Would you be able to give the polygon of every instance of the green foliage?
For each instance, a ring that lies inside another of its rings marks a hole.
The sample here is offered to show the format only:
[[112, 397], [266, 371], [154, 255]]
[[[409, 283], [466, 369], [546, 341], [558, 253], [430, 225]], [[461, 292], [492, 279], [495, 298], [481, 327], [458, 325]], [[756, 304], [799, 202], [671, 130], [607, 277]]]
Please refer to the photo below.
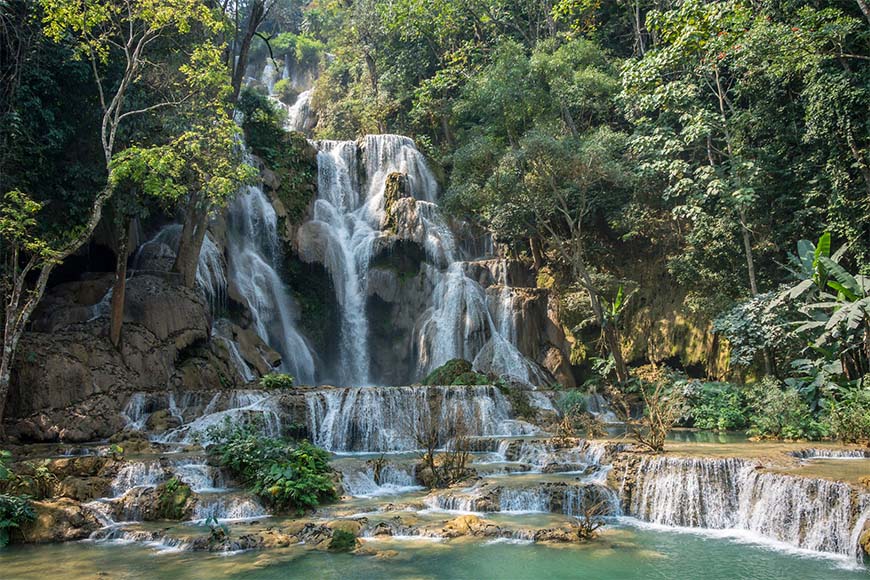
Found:
[[242, 127], [244, 131], [246, 143], [255, 154], [262, 158], [277, 175], [280, 181], [279, 188], [276, 193], [287, 211], [287, 218], [293, 223], [300, 223], [316, 191], [317, 175], [316, 151], [302, 134], [285, 132], [283, 113], [265, 96], [252, 89], [245, 88], [240, 95], [238, 109], [243, 115]]
[[491, 384], [492, 382], [487, 376], [474, 371], [470, 362], [462, 359], [453, 359], [432, 371], [423, 379], [422, 384], [433, 386], [462, 385], [480, 385]]
[[264, 375], [260, 378], [259, 383], [260, 386], [265, 389], [288, 389], [293, 387], [294, 381], [293, 377], [284, 373], [273, 373], [275, 372]]
[[285, 104], [292, 105], [295, 101], [299, 94], [293, 86], [292, 82], [288, 79], [280, 79], [275, 84], [273, 88], [274, 95]]
[[9, 542], [11, 529], [18, 528], [29, 522], [35, 520], [36, 514], [28, 498], [16, 496], [8, 495], [0, 493], [0, 548], [5, 547]]
[[355, 535], [349, 531], [337, 529], [333, 533], [332, 537], [329, 544], [329, 550], [337, 552], [349, 552], [355, 550], [357, 540]]
[[829, 398], [825, 404], [825, 414], [830, 430], [831, 436], [845, 443], [870, 443], [870, 388], [868, 388], [868, 377], [865, 377], [856, 388], [847, 388], [841, 390], [839, 398]]
[[176, 477], [173, 477], [168, 480], [157, 487], [158, 503], [158, 510], [157, 517], [160, 519], [177, 521], [185, 518], [188, 502], [192, 495], [191, 488]]
[[565, 415], [572, 414], [579, 414], [587, 411], [587, 405], [586, 394], [579, 390], [570, 390], [560, 393], [556, 403], [557, 408]]
[[220, 465], [228, 469], [268, 504], [279, 512], [300, 512], [336, 498], [336, 494], [327, 452], [305, 441], [294, 445], [287, 441], [264, 436], [256, 424], [235, 425], [228, 422], [223, 425], [211, 428], [208, 435], [213, 444], [208, 450]]
[[814, 418], [807, 403], [796, 389], [782, 386], [777, 380], [768, 377], [761, 381], [748, 386], [745, 391], [749, 416], [750, 428], [748, 434], [755, 436], [788, 439], [818, 439], [826, 435], [826, 427]]
[[725, 431], [742, 429], [747, 426], [747, 421], [744, 396], [740, 388], [730, 383], [714, 382], [688, 381], [682, 386], [687, 399], [687, 413], [692, 420], [693, 426], [700, 429]]

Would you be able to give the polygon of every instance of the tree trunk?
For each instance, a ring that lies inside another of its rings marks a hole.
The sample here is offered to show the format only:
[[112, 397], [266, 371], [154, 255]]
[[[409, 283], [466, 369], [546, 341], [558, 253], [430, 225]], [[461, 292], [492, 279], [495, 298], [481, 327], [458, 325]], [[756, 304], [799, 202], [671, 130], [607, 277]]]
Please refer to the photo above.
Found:
[[544, 263], [543, 252], [542, 252], [540, 239], [536, 236], [532, 236], [529, 240], [529, 243], [534, 265], [535, 270], [539, 270], [543, 267]]
[[112, 292], [110, 323], [110, 340], [115, 348], [119, 348], [124, 314], [129, 241], [131, 236], [132, 220], [127, 216], [119, 242], [117, 252], [115, 277]]
[[630, 377], [628, 370], [621, 351], [621, 343], [618, 330], [613, 324], [606, 320], [600, 297], [590, 275], [582, 261], [581, 256], [575, 255], [573, 262], [575, 273], [581, 281], [588, 294], [595, 319], [601, 328], [604, 336], [605, 345], [613, 358], [617, 380], [621, 384], [626, 383]]
[[870, 24], [870, 4], [865, 0], [856, 0], [862, 12], [867, 20], [868, 24]]
[[246, 30], [241, 42], [237, 61], [233, 70], [232, 81], [232, 103], [237, 102], [248, 61], [251, 43], [253, 38], [265, 15], [265, 6], [263, 0], [258, 0], [253, 3], [251, 7], [251, 11]]
[[181, 274], [183, 286], [193, 289], [195, 285], [197, 269], [201, 250], [207, 229], [207, 222], [208, 212], [207, 208], [198, 210], [196, 207], [197, 199], [193, 199], [184, 224], [180, 240], [176, 259], [172, 271]]

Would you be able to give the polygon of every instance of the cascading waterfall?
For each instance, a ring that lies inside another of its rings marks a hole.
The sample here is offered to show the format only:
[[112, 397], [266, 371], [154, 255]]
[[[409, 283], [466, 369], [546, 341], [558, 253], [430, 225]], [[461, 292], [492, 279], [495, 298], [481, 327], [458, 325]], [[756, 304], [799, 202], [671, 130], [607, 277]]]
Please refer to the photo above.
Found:
[[119, 497], [132, 488], [141, 487], [152, 487], [162, 482], [166, 478], [166, 473], [162, 466], [156, 462], [128, 462], [120, 469], [111, 484], [113, 495], [115, 497]]
[[698, 528], [743, 530], [804, 549], [858, 557], [857, 530], [870, 515], [870, 497], [859, 494], [847, 484], [819, 479], [810, 479], [763, 471], [754, 463], [739, 459], [683, 458], [644, 458], [637, 468], [637, 478], [628, 509], [630, 514], [643, 520], [660, 525]]
[[251, 186], [241, 193], [231, 206], [229, 214], [228, 253], [230, 257], [230, 275], [235, 285], [247, 302], [252, 316], [254, 328], [259, 336], [282, 355], [281, 370], [289, 373], [302, 383], [313, 383], [315, 378], [314, 356], [307, 342], [296, 327], [297, 313], [295, 303], [278, 272], [281, 249], [277, 231], [277, 217], [274, 209], [260, 187]]
[[417, 484], [413, 464], [402, 465], [389, 463], [376, 470], [372, 464], [368, 463], [357, 469], [342, 469], [342, 486], [346, 494], [356, 497], [374, 497], [400, 494], [423, 488]]
[[285, 128], [290, 131], [295, 131], [305, 133], [311, 129], [310, 116], [310, 106], [313, 93], [313, 90], [309, 89], [300, 93], [293, 105], [287, 106], [287, 119], [285, 124]]
[[351, 142], [326, 141], [318, 143], [318, 197], [314, 206], [314, 214], [310, 226], [320, 228], [328, 239], [324, 252], [324, 263], [332, 278], [341, 312], [341, 334], [339, 376], [342, 385], [363, 385], [369, 381], [368, 321], [365, 311], [365, 289], [367, 273], [380, 218], [371, 213], [369, 206], [361, 202], [355, 177], [357, 173], [357, 146]]
[[[305, 394], [308, 411], [309, 431], [316, 445], [335, 452], [388, 452], [414, 450], [421, 447], [414, 436], [421, 425], [433, 421], [441, 445], [446, 444], [457, 431], [457, 425], [469, 435], [517, 435], [534, 433], [536, 429], [527, 423], [511, 419], [511, 405], [496, 387], [489, 386], [467, 387], [399, 387], [377, 388], [339, 388], [314, 391]], [[438, 416], [431, 415], [430, 410], [434, 410]]]

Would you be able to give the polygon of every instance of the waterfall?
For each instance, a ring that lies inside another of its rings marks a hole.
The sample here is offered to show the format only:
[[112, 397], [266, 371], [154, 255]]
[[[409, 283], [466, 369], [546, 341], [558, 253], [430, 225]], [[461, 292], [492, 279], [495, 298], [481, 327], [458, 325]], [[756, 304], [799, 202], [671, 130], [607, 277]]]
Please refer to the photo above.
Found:
[[199, 460], [193, 459], [188, 459], [176, 462], [171, 467], [173, 474], [189, 486], [193, 492], [198, 493], [223, 491], [227, 489], [226, 481], [220, 469], [207, 464], [204, 458]]
[[409, 387], [335, 388], [312, 391], [305, 394], [308, 411], [308, 428], [315, 444], [332, 451], [343, 452], [388, 452], [414, 450], [420, 448], [414, 436], [424, 423], [437, 431], [439, 445], [447, 444], [458, 430], [466, 432], [469, 436], [490, 435], [519, 435], [535, 433], [535, 428], [526, 423], [512, 419], [510, 404], [497, 388], [490, 386], [467, 387]]
[[287, 108], [287, 118], [285, 128], [290, 131], [295, 131], [305, 133], [311, 129], [310, 114], [310, 106], [313, 93], [313, 90], [309, 89], [300, 93], [294, 103]]
[[859, 494], [845, 483], [785, 475], [763, 471], [754, 463], [739, 459], [681, 458], [644, 458], [638, 467], [635, 488], [630, 497], [629, 513], [643, 520], [661, 525], [698, 528], [743, 530], [804, 549], [858, 557], [857, 530], [870, 515], [870, 497]]
[[111, 486], [114, 497], [119, 497], [129, 490], [138, 487], [152, 487], [162, 482], [166, 476], [163, 468], [158, 462], [128, 462], [120, 469], [112, 482]]
[[278, 225], [276, 213], [260, 187], [245, 188], [231, 205], [229, 216], [228, 253], [230, 257], [230, 275], [236, 287], [247, 302], [253, 321], [253, 325], [259, 337], [282, 355], [280, 369], [293, 375], [299, 383], [312, 383], [315, 378], [314, 357], [306, 341], [296, 327], [297, 312], [295, 303], [278, 272], [281, 255], [281, 248], [277, 230]]
[[368, 462], [358, 468], [341, 469], [342, 475], [342, 486], [347, 494], [356, 497], [374, 497], [401, 494], [423, 488], [417, 484], [414, 474], [414, 464], [400, 465], [393, 463], [388, 463], [381, 468], [376, 475], [374, 466]]
[[270, 95], [274, 93], [274, 87], [278, 79], [278, 73], [271, 59], [267, 59], [260, 79], [262, 83], [267, 89], [267, 93]]
[[351, 142], [319, 142], [318, 165], [318, 198], [315, 203], [312, 227], [320, 227], [327, 240], [324, 252], [324, 264], [332, 278], [341, 312], [341, 342], [339, 346], [339, 381], [345, 385], [362, 385], [367, 383], [369, 377], [368, 321], [365, 310], [365, 284], [374, 241], [379, 221], [361, 201], [356, 184], [357, 163], [356, 145]]
[[218, 495], [213, 497], [201, 496], [194, 510], [194, 521], [203, 521], [213, 518], [219, 521], [234, 521], [258, 518], [269, 516], [264, 508], [252, 497], [240, 495], [236, 496]]
[[220, 394], [216, 395], [196, 419], [160, 435], [155, 440], [163, 443], [208, 444], [212, 441], [209, 436], [209, 428], [219, 427], [227, 422], [234, 425], [246, 422], [253, 417], [259, 417], [265, 435], [276, 437], [281, 435], [283, 426], [276, 399], [277, 396], [257, 391], [234, 391], [229, 392], [222, 410], [218, 410]]
[[788, 454], [801, 460], [813, 459], [865, 459], [870, 458], [870, 450], [858, 449], [832, 449], [810, 448], [792, 452]]

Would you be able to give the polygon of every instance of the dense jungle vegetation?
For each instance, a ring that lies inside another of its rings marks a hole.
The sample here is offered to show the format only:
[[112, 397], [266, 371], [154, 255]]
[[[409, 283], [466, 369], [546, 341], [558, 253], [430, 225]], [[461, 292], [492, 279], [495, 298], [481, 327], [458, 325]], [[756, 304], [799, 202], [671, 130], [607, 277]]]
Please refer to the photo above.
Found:
[[[723, 373], [704, 369], [667, 378], [688, 425], [748, 429], [759, 435], [870, 440], [870, 220], [870, 6], [863, 0], [183, 0], [0, 0], [2, 88], [0, 95], [0, 227], [4, 300], [0, 419], [18, 341], [52, 277], [93, 266], [116, 271], [111, 339], [120, 335], [131, 221], [160, 213], [183, 216], [182, 242], [174, 268], [191, 287], [207, 222], [254, 173], [243, 155], [233, 114], [258, 88], [244, 88], [246, 66], [285, 56], [318, 71], [311, 105], [316, 115], [315, 139], [354, 139], [368, 133], [398, 133], [412, 136], [442, 177], [443, 204], [456, 217], [490, 230], [505, 254], [535, 262], [541, 283], [559, 293], [565, 329], [601, 340], [573, 360], [591, 387], [634, 395], [653, 404], [656, 380], [640, 380], [634, 366], [668, 361], [628, 360], [623, 346], [637, 330], [623, 326], [623, 314], [639, 296], [665, 292], [682, 297], [682, 309], [705, 320], [729, 348], [730, 365]], [[268, 131], [281, 123], [264, 112], [257, 147], [269, 151]], [[286, 83], [275, 88], [289, 102], [295, 95]]]

